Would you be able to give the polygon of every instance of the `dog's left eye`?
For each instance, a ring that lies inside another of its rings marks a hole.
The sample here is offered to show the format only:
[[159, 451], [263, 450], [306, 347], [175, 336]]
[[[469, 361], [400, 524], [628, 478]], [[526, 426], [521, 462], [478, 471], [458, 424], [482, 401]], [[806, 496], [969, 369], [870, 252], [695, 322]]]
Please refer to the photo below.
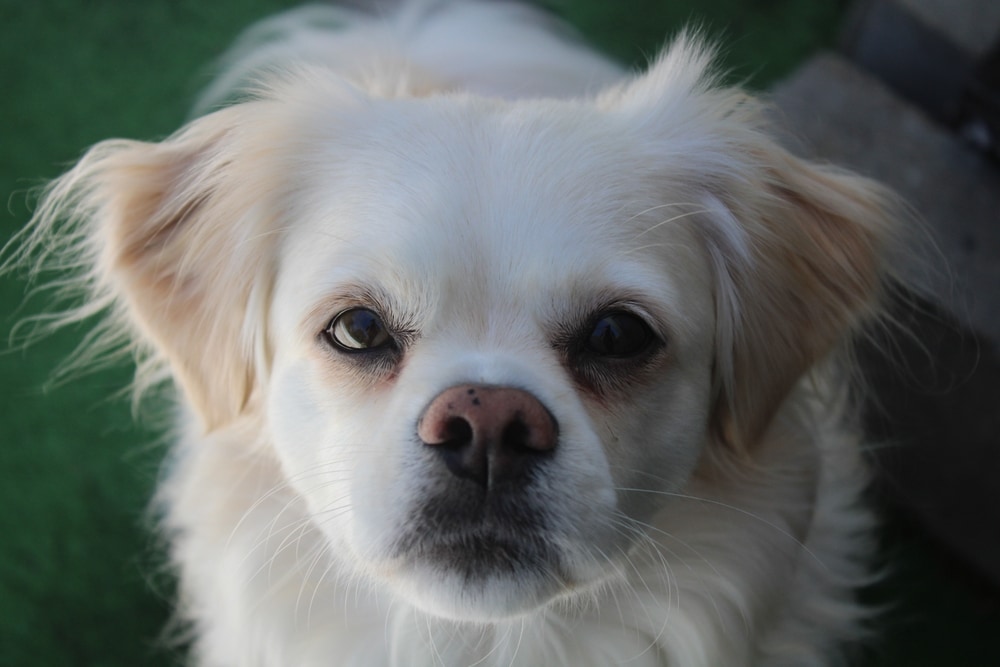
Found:
[[341, 313], [335, 317], [324, 331], [325, 337], [335, 346], [346, 351], [356, 351], [373, 350], [388, 347], [394, 344], [393, 338], [379, 316], [374, 312], [365, 308], [352, 308]]
[[636, 315], [622, 311], [614, 311], [602, 315], [595, 321], [584, 343], [584, 347], [590, 354], [607, 358], [628, 358], [638, 356], [647, 350], [656, 338], [646, 323]]

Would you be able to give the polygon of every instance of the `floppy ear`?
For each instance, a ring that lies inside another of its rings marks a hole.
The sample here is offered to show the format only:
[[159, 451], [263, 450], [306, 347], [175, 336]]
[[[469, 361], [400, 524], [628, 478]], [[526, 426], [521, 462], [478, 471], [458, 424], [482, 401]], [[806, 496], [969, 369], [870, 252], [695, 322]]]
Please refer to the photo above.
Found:
[[[756, 171], [750, 190], [738, 187], [717, 196], [726, 206], [721, 228], [730, 230], [710, 239], [716, 277], [716, 366], [718, 395], [713, 424], [726, 442], [745, 448], [757, 441], [794, 385], [816, 364], [836, 349], [867, 320], [877, 314], [886, 270], [886, 252], [894, 225], [892, 197], [879, 186], [863, 178], [796, 159], [775, 145], [764, 145], [749, 168]], [[726, 237], [739, 236], [742, 248], [727, 247]]]
[[158, 144], [119, 140], [106, 141], [93, 147], [74, 169], [55, 182], [45, 194], [36, 213], [30, 245], [44, 263], [47, 255], [57, 254], [56, 263], [78, 267], [89, 292], [87, 305], [64, 315], [64, 320], [107, 309], [118, 330], [110, 332], [145, 350], [151, 363], [139, 366], [138, 385], [150, 380], [139, 375], [172, 375], [209, 430], [239, 416], [253, 392], [261, 362], [272, 243], [264, 243], [274, 216], [260, 204], [264, 188], [275, 188], [270, 174], [262, 173], [257, 154], [265, 149], [258, 136], [253, 152], [244, 141], [246, 121], [256, 103], [247, 103], [195, 120], [176, 135]]
[[886, 267], [886, 252], [895, 227], [894, 198], [877, 184], [848, 173], [795, 158], [769, 137], [761, 105], [740, 90], [717, 85], [708, 71], [712, 61], [709, 52], [689, 36], [683, 36], [645, 74], [599, 101], [628, 113], [645, 136], [657, 178], [698, 201], [703, 215], [693, 216], [713, 264], [716, 305], [715, 403], [712, 424], [725, 442], [742, 449], [756, 443], [795, 384], [876, 310]]

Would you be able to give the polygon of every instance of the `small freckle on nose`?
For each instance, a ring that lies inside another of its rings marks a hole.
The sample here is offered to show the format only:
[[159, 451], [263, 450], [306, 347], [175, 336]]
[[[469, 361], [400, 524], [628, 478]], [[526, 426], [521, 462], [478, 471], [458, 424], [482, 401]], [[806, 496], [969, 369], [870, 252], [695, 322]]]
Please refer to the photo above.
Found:
[[472, 399], [472, 404], [476, 406], [482, 405], [481, 404], [481, 402], [479, 398], [478, 397]]

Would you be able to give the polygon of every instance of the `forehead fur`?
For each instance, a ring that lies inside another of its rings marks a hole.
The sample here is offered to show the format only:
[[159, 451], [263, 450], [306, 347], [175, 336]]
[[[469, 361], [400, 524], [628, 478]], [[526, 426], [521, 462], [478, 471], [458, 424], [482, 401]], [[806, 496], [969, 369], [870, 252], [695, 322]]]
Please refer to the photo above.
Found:
[[365, 80], [350, 82], [325, 69], [303, 67], [272, 80], [259, 94], [269, 107], [266, 122], [280, 128], [272, 133], [283, 137], [274, 159], [283, 162], [291, 195], [279, 205], [296, 224], [307, 220], [317, 234], [336, 233], [342, 249], [364, 253], [367, 234], [384, 226], [379, 245], [429, 239], [436, 231], [448, 234], [447, 244], [463, 247], [462, 257], [472, 257], [479, 243], [488, 246], [492, 255], [527, 238], [536, 248], [548, 242], [568, 254], [596, 243], [627, 252], [659, 242], [655, 236], [683, 223], [697, 224], [711, 192], [725, 188], [718, 183], [741, 171], [740, 156], [729, 149], [753, 133], [753, 123], [743, 122], [755, 113], [740, 95], [712, 88], [708, 53], [693, 40], [681, 39], [644, 75], [591, 99], [505, 101], [445, 92], [418, 98], [409, 96], [420, 77], [402, 72], [395, 86], [365, 89]]
[[683, 227], [691, 202], [663, 187], [648, 150], [622, 116], [597, 109], [590, 102], [546, 100], [514, 103], [456, 95], [417, 100], [354, 98], [345, 106], [342, 99], [296, 107], [294, 128], [307, 155], [288, 175], [296, 187], [282, 209], [291, 212], [289, 229], [302, 230], [284, 235], [283, 262], [302, 284], [317, 299], [338, 285], [367, 279], [404, 287], [408, 296], [419, 303], [414, 284], [430, 287], [442, 300], [493, 296], [493, 304], [550, 290], [554, 281], [567, 293], [571, 287], [597, 292], [615, 285], [657, 284], [666, 296], [665, 256], [689, 257], [700, 249]]

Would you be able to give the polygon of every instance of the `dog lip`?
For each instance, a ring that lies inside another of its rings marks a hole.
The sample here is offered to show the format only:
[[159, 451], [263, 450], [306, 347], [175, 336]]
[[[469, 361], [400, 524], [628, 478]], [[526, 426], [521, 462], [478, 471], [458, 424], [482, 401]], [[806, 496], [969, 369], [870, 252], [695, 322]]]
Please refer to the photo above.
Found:
[[394, 555], [414, 564], [426, 564], [459, 574], [467, 582], [483, 580], [505, 575], [521, 576], [529, 572], [544, 572], [549, 573], [560, 571], [559, 559], [550, 542], [544, 539], [542, 535], [508, 534], [504, 531], [484, 530], [454, 531], [449, 534], [432, 536], [412, 534], [398, 543]]
[[[473, 481], [456, 477], [447, 480], [443, 489], [432, 495], [428, 494], [412, 514], [408, 525], [421, 526], [425, 535], [442, 535], [486, 531], [519, 535], [525, 531], [544, 532], [546, 524], [545, 500], [536, 493], [531, 493], [525, 484], [517, 483], [496, 484], [486, 489]], [[526, 475], [526, 479], [532, 479], [531, 475]]]

